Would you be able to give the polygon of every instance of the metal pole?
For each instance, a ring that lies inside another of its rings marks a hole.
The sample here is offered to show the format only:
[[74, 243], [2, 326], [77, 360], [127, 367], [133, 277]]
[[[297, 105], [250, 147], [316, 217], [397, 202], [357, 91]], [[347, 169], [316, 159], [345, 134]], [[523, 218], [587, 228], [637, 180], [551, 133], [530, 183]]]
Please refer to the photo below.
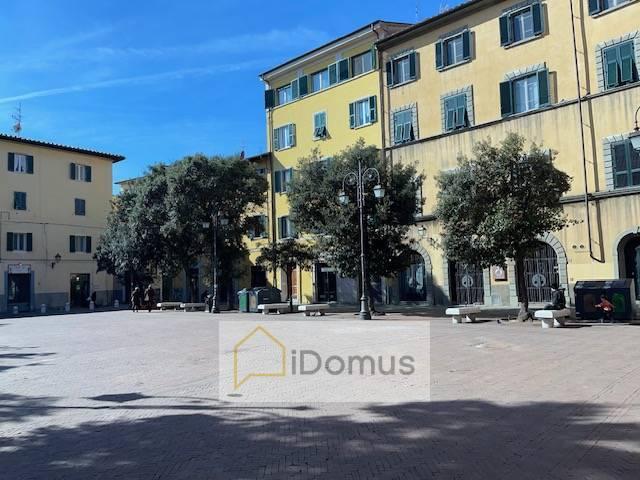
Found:
[[371, 315], [368, 303], [367, 278], [367, 274], [365, 250], [365, 235], [364, 204], [364, 183], [361, 159], [358, 159], [358, 166], [357, 193], [358, 200], [360, 227], [361, 259], [361, 272], [362, 294], [360, 301], [361, 305], [360, 316], [360, 320], [371, 320]]
[[218, 259], [217, 248], [218, 226], [219, 216], [220, 215], [216, 214], [213, 219], [212, 226], [213, 224], [213, 251], [212, 280], [213, 289], [212, 300], [212, 313], [216, 314], [220, 312], [218, 306], [218, 301], [217, 297], [218, 289]]

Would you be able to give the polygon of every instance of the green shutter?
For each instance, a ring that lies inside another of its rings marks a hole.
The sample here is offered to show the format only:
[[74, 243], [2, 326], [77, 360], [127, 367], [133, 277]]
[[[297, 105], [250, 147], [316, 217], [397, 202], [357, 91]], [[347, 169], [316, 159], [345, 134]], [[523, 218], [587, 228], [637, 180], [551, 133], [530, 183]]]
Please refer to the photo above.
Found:
[[85, 181], [87, 182], [91, 182], [92, 180], [92, 167], [90, 166], [85, 166]]
[[456, 128], [461, 128], [465, 127], [467, 123], [466, 120], [467, 117], [466, 112], [466, 94], [462, 94], [456, 97], [456, 117], [455, 124]]
[[349, 59], [343, 59], [338, 62], [338, 81], [341, 82], [347, 80], [349, 77]]
[[69, 238], [69, 249], [70, 253], [75, 253], [76, 250], [75, 245], [75, 236], [71, 235]]
[[454, 130], [455, 126], [455, 109], [454, 98], [447, 98], [444, 103], [445, 117], [445, 130], [448, 131]]
[[281, 218], [278, 218], [278, 236], [281, 240], [283, 237], [283, 217], [279, 217]]
[[503, 117], [511, 115], [513, 112], [512, 86], [510, 81], [500, 83], [501, 114]]
[[271, 89], [265, 91], [265, 109], [271, 109], [275, 107], [276, 105], [276, 97], [275, 90]]
[[[403, 136], [403, 124], [401, 123], [396, 123], [394, 130], [394, 144], [398, 144], [402, 142]], [[394, 120], [397, 122], [397, 119]]]
[[308, 95], [309, 91], [309, 81], [308, 76], [304, 75], [306, 76], [302, 76], [298, 79], [299, 87], [299, 93], [300, 97], [302, 97]]
[[369, 103], [370, 113], [371, 123], [375, 123], [377, 120], [377, 101], [376, 96], [373, 96], [369, 98]]
[[511, 42], [510, 34], [509, 17], [508, 15], [504, 15], [499, 18], [500, 28], [500, 36], [501, 46], [508, 46]]
[[8, 252], [13, 251], [13, 233], [11, 232], [7, 232], [7, 240], [6, 249]]
[[539, 35], [543, 33], [542, 11], [542, 7], [540, 3], [534, 3], [531, 7], [532, 11], [532, 15], [534, 35]]
[[291, 82], [292, 100], [295, 100], [299, 98], [299, 81], [300, 80], [296, 79]]
[[27, 173], [32, 174], [34, 173], [34, 157], [32, 156], [27, 156]]
[[538, 81], [539, 101], [539, 105], [542, 106], [548, 105], [550, 103], [549, 88], [549, 77], [548, 70], [544, 69], [537, 73]]
[[393, 86], [394, 82], [393, 71], [393, 62], [389, 61], [390, 62], [387, 62], [385, 67], [387, 79], [387, 85], [389, 86]]
[[278, 171], [274, 172], [274, 182], [275, 184], [274, 189], [276, 193], [281, 193], [282, 191], [282, 173], [281, 171]]
[[356, 124], [355, 107], [355, 103], [350, 103], [349, 106], [349, 116], [350, 128], [355, 130]]
[[86, 243], [86, 249], [85, 253], [92, 253], [92, 237], [90, 236], [86, 236], [85, 245]]
[[608, 88], [612, 88], [619, 85], [619, 66], [618, 61], [617, 48], [610, 48], [604, 53], [605, 58], [606, 74], [606, 84]]
[[296, 144], [296, 125], [294, 124], [290, 124], [289, 133], [289, 143], [290, 147], [294, 147]]
[[599, 13], [601, 10], [601, 6], [602, 0], [589, 0], [589, 14], [592, 15]]
[[377, 68], [378, 57], [377, 52], [375, 45], [373, 47], [372, 45], [371, 52], [372, 66], [373, 70], [376, 70]]
[[29, 252], [33, 251], [33, 234], [31, 233], [27, 233], [26, 236], [26, 251]]
[[471, 41], [470, 33], [467, 29], [462, 33], [463, 49], [463, 59], [468, 61], [471, 57], [471, 50], [470, 39]]
[[410, 79], [416, 79], [416, 62], [417, 56], [416, 52], [411, 52], [409, 55], [409, 75]]
[[436, 52], [435, 56], [436, 58], [436, 69], [440, 70], [444, 67], [443, 48], [443, 41], [441, 40], [435, 44]]
[[328, 70], [329, 81], [329, 85], [333, 85], [337, 83], [338, 83], [338, 65], [339, 64], [336, 63], [329, 65]]
[[628, 83], [633, 82], [634, 78], [634, 50], [632, 42], [627, 42], [619, 46], [620, 60], [620, 74], [622, 83]]
[[70, 179], [75, 180], [76, 178], [76, 165], [75, 163], [71, 163], [70, 166]]
[[8, 153], [8, 171], [13, 172], [15, 167], [15, 154], [13, 153]]
[[279, 134], [279, 128], [275, 128], [273, 131], [273, 149], [274, 151], [278, 151], [280, 148], [279, 141], [279, 137], [278, 132]]

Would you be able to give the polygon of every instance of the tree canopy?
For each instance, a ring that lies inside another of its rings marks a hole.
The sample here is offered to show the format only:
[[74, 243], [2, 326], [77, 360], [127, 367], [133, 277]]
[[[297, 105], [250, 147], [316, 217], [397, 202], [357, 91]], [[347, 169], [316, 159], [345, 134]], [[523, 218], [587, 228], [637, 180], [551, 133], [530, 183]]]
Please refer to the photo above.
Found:
[[457, 170], [441, 172], [437, 177], [438, 193], [435, 213], [442, 225], [442, 247], [450, 260], [483, 267], [505, 264], [506, 259], [512, 259], [516, 261], [519, 300], [521, 304], [521, 316], [527, 316], [528, 302], [527, 291], [524, 287], [523, 258], [538, 246], [537, 238], [547, 232], [560, 231], [572, 222], [565, 216], [560, 199], [570, 189], [571, 177], [554, 167], [553, 153], [535, 144], [525, 151], [526, 139], [518, 134], [509, 134], [498, 146], [494, 145], [488, 140], [477, 143], [474, 147], [472, 158], [460, 157]]

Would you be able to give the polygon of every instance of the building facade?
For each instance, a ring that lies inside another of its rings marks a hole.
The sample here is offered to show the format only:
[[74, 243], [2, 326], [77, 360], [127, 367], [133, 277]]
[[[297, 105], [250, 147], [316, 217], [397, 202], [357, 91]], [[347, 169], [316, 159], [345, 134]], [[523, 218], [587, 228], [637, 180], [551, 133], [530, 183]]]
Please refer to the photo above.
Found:
[[534, 304], [550, 300], [550, 286], [557, 282], [573, 295], [573, 287], [578, 280], [630, 278], [636, 280], [640, 274], [640, 154], [632, 148], [629, 139], [640, 98], [639, 68], [640, 64], [640, 2], [629, 0], [473, 0], [378, 42], [384, 64], [382, 113], [387, 119], [383, 143], [390, 164], [408, 163], [417, 165], [423, 176], [424, 211], [412, 233], [416, 248], [418, 278], [413, 280], [426, 286], [422, 297], [443, 304], [478, 303], [504, 306], [517, 304], [514, 264], [509, 262], [506, 270], [496, 267], [487, 270], [451, 263], [433, 243], [440, 238], [441, 228], [433, 214], [437, 196], [435, 177], [441, 171], [456, 168], [458, 155], [471, 155], [474, 143], [488, 138], [497, 143], [512, 131], [553, 151], [556, 166], [572, 176], [571, 190], [562, 201], [568, 217], [581, 222], [560, 232], [550, 232], [540, 238], [539, 250], [525, 261], [527, 289]]
[[114, 299], [114, 278], [104, 273], [97, 273], [96, 263], [93, 259], [93, 251], [105, 226], [112, 196], [112, 164], [125, 158], [121, 156], [5, 135], [0, 135], [0, 156], [6, 160], [0, 171], [0, 311], [34, 311], [44, 304], [50, 309], [62, 309], [67, 302], [72, 307], [88, 307], [87, 299], [95, 292], [97, 305], [111, 304]]
[[[367, 144], [382, 147], [382, 134], [380, 65], [375, 43], [379, 40], [407, 28], [406, 24], [378, 21], [261, 74], [265, 87], [265, 97], [268, 155], [257, 157], [258, 168], [265, 168], [270, 182], [270, 193], [266, 214], [263, 218], [262, 238], [252, 243], [252, 261], [257, 256], [260, 245], [269, 242], [297, 236], [296, 228], [290, 220], [287, 196], [288, 185], [301, 158], [311, 157], [317, 150], [321, 159], [329, 159], [362, 138]], [[320, 261], [309, 271], [295, 271], [292, 280], [293, 302], [308, 303], [316, 301], [350, 303], [357, 303], [357, 287], [354, 279], [342, 279], [331, 267]], [[287, 291], [285, 272], [277, 272], [273, 281], [283, 292]]]

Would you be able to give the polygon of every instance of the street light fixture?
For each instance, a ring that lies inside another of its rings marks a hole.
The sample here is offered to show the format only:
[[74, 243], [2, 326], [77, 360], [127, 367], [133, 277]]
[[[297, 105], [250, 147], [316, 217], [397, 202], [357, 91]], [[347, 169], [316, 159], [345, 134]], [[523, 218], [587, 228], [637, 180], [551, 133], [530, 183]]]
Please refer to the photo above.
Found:
[[212, 213], [211, 222], [203, 222], [203, 228], [207, 229], [212, 228], [212, 240], [211, 251], [212, 258], [211, 281], [212, 288], [211, 313], [216, 314], [220, 313], [218, 305], [218, 289], [219, 285], [218, 264], [219, 263], [217, 246], [218, 240], [219, 227], [226, 227], [229, 223], [229, 219], [223, 216], [221, 212]]
[[635, 117], [635, 127], [633, 132], [629, 136], [632, 146], [636, 151], [640, 152], [640, 126], [639, 121], [640, 107], [636, 110]]
[[366, 231], [366, 226], [364, 217], [365, 195], [365, 187], [367, 183], [370, 183], [377, 178], [377, 183], [373, 188], [373, 192], [376, 199], [381, 200], [385, 195], [385, 190], [381, 183], [381, 179], [379, 171], [375, 168], [371, 167], [364, 169], [360, 157], [358, 160], [358, 170], [348, 173], [343, 180], [343, 187], [338, 196], [338, 201], [343, 205], [347, 205], [350, 200], [347, 192], [346, 185], [356, 186], [356, 196], [359, 213], [361, 258], [361, 285], [362, 293], [360, 301], [360, 311], [359, 315], [362, 320], [371, 320], [371, 313], [367, 293], [368, 279], [365, 241]]
[[60, 263], [62, 257], [61, 256], [58, 252], [54, 257], [54, 262], [51, 263], [51, 268], [54, 269], [56, 265], [56, 264]]

